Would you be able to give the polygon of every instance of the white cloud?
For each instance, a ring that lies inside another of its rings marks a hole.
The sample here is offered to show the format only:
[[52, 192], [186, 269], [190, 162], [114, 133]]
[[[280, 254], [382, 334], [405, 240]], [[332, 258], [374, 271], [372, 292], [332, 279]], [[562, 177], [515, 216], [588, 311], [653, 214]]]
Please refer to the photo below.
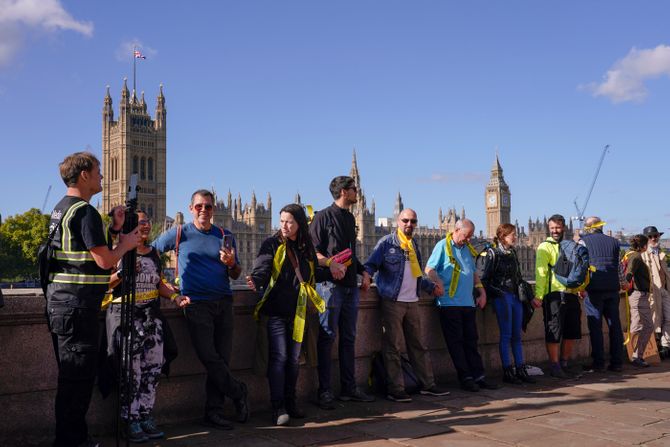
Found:
[[419, 183], [478, 183], [485, 180], [485, 176], [483, 173], [475, 172], [466, 172], [462, 173], [434, 173], [427, 177], [419, 178]]
[[117, 49], [115, 53], [115, 56], [118, 61], [125, 62], [132, 60], [133, 54], [134, 49], [136, 48], [145, 56], [151, 58], [155, 57], [158, 51], [153, 48], [143, 44], [138, 38], [134, 38], [127, 41], [122, 42]]
[[0, 0], [0, 66], [8, 65], [21, 47], [24, 33], [28, 30], [40, 30], [48, 32], [56, 32], [61, 30], [74, 31], [89, 37], [92, 36], [94, 27], [91, 21], [77, 21], [64, 9], [59, 0]]
[[648, 96], [648, 90], [644, 84], [646, 80], [670, 75], [670, 46], [664, 45], [659, 45], [655, 48], [649, 49], [642, 49], [632, 48], [626, 56], [615, 63], [605, 74], [601, 83], [593, 83], [579, 87], [592, 92], [593, 96], [605, 96], [615, 103], [630, 101], [641, 102]]

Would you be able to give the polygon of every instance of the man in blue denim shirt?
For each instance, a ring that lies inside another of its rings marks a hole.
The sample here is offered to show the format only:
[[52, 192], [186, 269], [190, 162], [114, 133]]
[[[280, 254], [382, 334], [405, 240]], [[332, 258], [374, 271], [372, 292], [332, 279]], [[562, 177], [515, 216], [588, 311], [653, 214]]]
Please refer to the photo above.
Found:
[[439, 297], [444, 293], [441, 286], [434, 283], [423, 277], [421, 270], [421, 255], [418, 247], [412, 240], [413, 232], [417, 224], [417, 216], [414, 210], [406, 209], [399, 214], [397, 221], [397, 231], [383, 237], [377, 244], [365, 265], [365, 269], [371, 276], [377, 273], [376, 282], [381, 306], [383, 335], [382, 340], [382, 351], [389, 379], [387, 399], [399, 402], [411, 402], [411, 398], [405, 389], [401, 364], [401, 354], [406, 348], [412, 364], [422, 385], [421, 394], [439, 396], [446, 395], [450, 393], [436, 386], [429, 354], [421, 338], [421, 324], [419, 312], [419, 293], [420, 289]]

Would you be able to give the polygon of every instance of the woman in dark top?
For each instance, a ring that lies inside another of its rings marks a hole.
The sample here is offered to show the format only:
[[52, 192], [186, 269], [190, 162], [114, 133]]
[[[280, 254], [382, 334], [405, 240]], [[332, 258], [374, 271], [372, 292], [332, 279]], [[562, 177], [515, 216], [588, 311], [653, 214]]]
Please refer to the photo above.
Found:
[[633, 283], [633, 290], [628, 297], [631, 321], [630, 326], [631, 342], [633, 347], [632, 364], [637, 367], [648, 367], [649, 365], [644, 359], [644, 351], [654, 330], [650, 304], [650, 273], [641, 256], [642, 252], [646, 251], [648, 239], [645, 235], [640, 234], [631, 238], [630, 242], [631, 252], [626, 253], [624, 260], [626, 264], [626, 281]]
[[324, 281], [330, 279], [327, 269], [319, 268], [314, 247], [309, 234], [307, 219], [303, 208], [295, 203], [284, 207], [280, 212], [280, 230], [263, 242], [251, 273], [247, 278], [247, 283], [252, 290], [263, 292], [263, 296], [255, 310], [255, 318], [260, 313], [267, 316], [267, 329], [269, 350], [268, 375], [273, 413], [273, 424], [278, 425], [286, 425], [291, 418], [304, 418], [305, 414], [297, 405], [295, 393], [299, 370], [299, 356], [304, 330], [306, 308], [313, 305], [322, 313], [325, 309], [325, 304], [314, 289], [315, 281]]
[[[492, 297], [492, 303], [494, 307], [500, 331], [499, 351], [504, 370], [503, 381], [511, 384], [535, 383], [534, 379], [528, 376], [524, 362], [521, 339], [521, 335], [523, 316], [523, 305], [517, 296], [520, 277], [519, 265], [514, 248], [517, 236], [515, 225], [507, 224], [502, 224], [497, 228], [493, 246], [487, 249], [483, 273], [481, 279], [486, 288], [487, 296]], [[510, 355], [510, 345], [516, 367], [513, 367]]]

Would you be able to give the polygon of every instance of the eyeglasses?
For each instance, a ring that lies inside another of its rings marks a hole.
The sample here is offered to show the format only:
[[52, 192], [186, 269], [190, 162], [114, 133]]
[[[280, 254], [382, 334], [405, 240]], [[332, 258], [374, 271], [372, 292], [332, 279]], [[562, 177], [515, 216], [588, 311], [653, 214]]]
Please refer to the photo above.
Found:
[[138, 221], [139, 226], [140, 225], [147, 225], [151, 224], [151, 220], [147, 219], [142, 219]]
[[406, 224], [408, 223], [412, 223], [410, 224], [416, 225], [418, 221], [417, 219], [400, 218], [401, 222]]
[[193, 206], [195, 210], [200, 211], [204, 208], [206, 211], [210, 211], [213, 209], [213, 205], [211, 204], [206, 204], [198, 203]]
[[652, 235], [648, 236], [648, 239], [653, 239], [655, 240], [660, 238], [660, 235], [656, 234], [658, 235]]

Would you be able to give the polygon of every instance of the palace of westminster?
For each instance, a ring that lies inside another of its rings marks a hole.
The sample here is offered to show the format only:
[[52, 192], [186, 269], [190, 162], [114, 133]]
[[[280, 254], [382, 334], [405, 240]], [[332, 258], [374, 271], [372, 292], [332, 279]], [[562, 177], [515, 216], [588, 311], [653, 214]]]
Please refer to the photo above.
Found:
[[[138, 205], [157, 223], [163, 223], [164, 228], [184, 222], [181, 212], [172, 219], [166, 215], [166, 189], [167, 111], [161, 83], [157, 99], [154, 119], [148, 112], [143, 92], [138, 100], [135, 91], [129, 92], [125, 78], [119, 108], [119, 115], [116, 121], [108, 86], [103, 105], [102, 142], [103, 197], [101, 211], [106, 213], [116, 205], [124, 204], [131, 175], [138, 174]], [[216, 200], [214, 223], [232, 231], [236, 237], [239, 257], [244, 270], [250, 270], [263, 240], [277, 230], [272, 227], [272, 202], [269, 192], [265, 204], [258, 202], [254, 192], [249, 203], [243, 203], [240, 194], [234, 200], [230, 191], [224, 199], [215, 194]], [[397, 195], [392, 218], [381, 218], [375, 223], [376, 213], [374, 200], [368, 208], [354, 151], [350, 174], [356, 181], [358, 200], [351, 210], [356, 219], [358, 244], [357, 253], [360, 260], [365, 261], [379, 239], [393, 230], [397, 216], [403, 209], [401, 194]], [[486, 241], [492, 239], [499, 224], [510, 223], [511, 193], [503, 174], [497, 154], [484, 193], [486, 212], [486, 233], [481, 232], [472, 242], [477, 247], [482, 247]], [[534, 269], [536, 247], [549, 235], [546, 218], [529, 220], [527, 228], [516, 224], [519, 237], [517, 251], [524, 276], [530, 278]], [[426, 260], [435, 244], [454, 228], [456, 222], [466, 216], [464, 208], [459, 213], [453, 208], [444, 213], [440, 207], [438, 214], [438, 227], [418, 226], [414, 238]], [[570, 221], [567, 237], [571, 237], [574, 230]], [[295, 199], [295, 203], [302, 203], [299, 193]]]

